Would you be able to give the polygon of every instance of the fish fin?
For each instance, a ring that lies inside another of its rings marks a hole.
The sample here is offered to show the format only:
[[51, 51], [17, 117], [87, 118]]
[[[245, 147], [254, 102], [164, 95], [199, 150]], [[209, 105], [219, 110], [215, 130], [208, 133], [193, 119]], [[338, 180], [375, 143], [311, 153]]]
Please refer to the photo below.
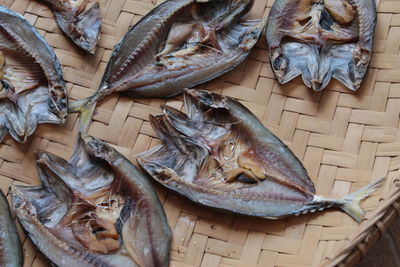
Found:
[[346, 203], [340, 206], [341, 209], [359, 223], [363, 220], [365, 213], [365, 212], [359, 205], [360, 201], [364, 199], [377, 189], [386, 178], [387, 177], [384, 177], [371, 184], [368, 185], [352, 193], [347, 195], [344, 199]]
[[80, 113], [78, 129], [80, 133], [85, 133], [87, 132], [92, 119], [97, 102], [95, 102], [91, 101], [91, 98], [86, 98], [70, 103], [69, 107], [69, 111], [70, 113], [74, 113], [78, 112]]
[[173, 125], [169, 122], [166, 115], [162, 115], [154, 116], [150, 115], [149, 119], [152, 126], [157, 135], [164, 143], [169, 149], [174, 150], [178, 150], [181, 154], [186, 155], [190, 154], [190, 149], [189, 145], [190, 143], [190, 139], [176, 130]]
[[166, 114], [171, 125], [179, 132], [186, 136], [192, 136], [196, 135], [196, 130], [198, 130], [198, 127], [195, 122], [191, 121], [185, 114], [178, 110], [174, 108], [168, 106], [164, 106], [163, 109], [164, 114]]

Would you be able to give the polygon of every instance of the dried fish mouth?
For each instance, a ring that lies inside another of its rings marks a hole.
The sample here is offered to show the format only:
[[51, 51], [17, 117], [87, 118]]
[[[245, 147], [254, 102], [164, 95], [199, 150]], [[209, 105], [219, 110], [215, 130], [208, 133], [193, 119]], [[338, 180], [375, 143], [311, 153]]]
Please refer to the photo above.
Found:
[[315, 195], [314, 185], [302, 164], [288, 148], [281, 141], [265, 128], [262, 124], [251, 112], [238, 102], [230, 98], [200, 90], [187, 90], [184, 95], [186, 114], [167, 106], [163, 110], [163, 114], [156, 116], [150, 116], [150, 121], [155, 132], [161, 140], [162, 144], [138, 156], [138, 162], [152, 177], [165, 186], [180, 193], [196, 202], [213, 207], [221, 208], [248, 215], [277, 218], [293, 214], [312, 212], [331, 207], [340, 207], [357, 221], [362, 221], [363, 212], [357, 203], [376, 188], [377, 184], [369, 185], [341, 199], [328, 199]]
[[85, 133], [97, 101], [114, 92], [118, 92], [135, 97], [149, 97], [166, 98], [182, 93], [184, 88], [196, 86], [220, 76], [233, 69], [245, 60], [256, 43], [265, 27], [266, 23], [265, 19], [250, 20], [242, 19], [252, 6], [254, 0], [209, 0], [205, 1], [191, 0], [168, 0], [159, 5], [132, 27], [115, 47], [98, 90], [95, 94], [87, 98], [72, 103], [69, 108], [70, 112], [81, 112], [81, 131]]
[[169, 261], [169, 253], [171, 232], [166, 220], [164, 212], [155, 193], [146, 178], [125, 158], [113, 149], [95, 138], [87, 136], [80, 138], [72, 158], [68, 161], [49, 153], [43, 152], [37, 152], [37, 165], [42, 185], [38, 186], [12, 186], [13, 206], [19, 220], [37, 247], [54, 263], [61, 266], [167, 266]]
[[25, 142], [29, 136], [33, 134], [39, 123], [54, 123], [59, 124], [65, 122], [67, 115], [67, 99], [65, 85], [62, 76], [61, 67], [54, 53], [42, 37], [23, 17], [12, 11], [4, 7], [0, 7], [0, 141], [4, 138], [8, 131], [14, 139], [20, 142]]
[[279, 82], [284, 83], [288, 82], [297, 76], [302, 75], [303, 80], [306, 85], [317, 91], [321, 90], [327, 86], [332, 77], [340, 81], [351, 90], [357, 90], [360, 86], [370, 60], [372, 49], [372, 41], [376, 17], [375, 4], [372, 0], [363, 1], [357, 0], [302, 0], [298, 1], [288, 0], [279, 0], [274, 3], [268, 19], [267, 34], [267, 40], [270, 51], [271, 66]]

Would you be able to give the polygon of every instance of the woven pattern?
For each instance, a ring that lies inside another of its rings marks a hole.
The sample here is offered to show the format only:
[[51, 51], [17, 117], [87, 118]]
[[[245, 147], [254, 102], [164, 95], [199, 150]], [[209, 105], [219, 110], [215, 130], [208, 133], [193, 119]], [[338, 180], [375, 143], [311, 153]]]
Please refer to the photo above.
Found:
[[[303, 162], [316, 186], [317, 193], [328, 197], [340, 197], [386, 175], [389, 179], [362, 205], [368, 212], [367, 219], [360, 226], [343, 213], [334, 210], [276, 221], [231, 214], [199, 206], [184, 198], [159, 186], [155, 186], [166, 211], [169, 223], [174, 232], [170, 266], [318, 266], [336, 258], [338, 264], [350, 256], [353, 264], [364, 254], [369, 246], [379, 235], [400, 210], [400, 205], [396, 201], [400, 196], [394, 182], [400, 175], [396, 172], [400, 167], [400, 133], [399, 128], [400, 102], [400, 1], [378, 1], [378, 21], [375, 38], [375, 49], [369, 71], [360, 90], [356, 93], [347, 90], [339, 82], [333, 82], [321, 93], [314, 93], [298, 79], [284, 86], [279, 85], [274, 79], [269, 65], [264, 36], [246, 61], [235, 70], [218, 79], [199, 87], [237, 98], [261, 119], [266, 126], [286, 143]], [[54, 49], [62, 65], [70, 99], [79, 99], [91, 95], [99, 84], [114, 45], [132, 25], [161, 1], [143, 0], [100, 0], [103, 19], [100, 41], [95, 55], [86, 55], [72, 44], [59, 30], [48, 7], [33, 0], [0, 0], [0, 3], [24, 15], [40, 32]], [[165, 103], [177, 108], [182, 108], [181, 97], [168, 100], [150, 99], [132, 99], [115, 94], [106, 98], [97, 108], [89, 133], [110, 143], [135, 163], [135, 155], [159, 143], [148, 121], [148, 115], [160, 113], [160, 105]], [[40, 149], [68, 158], [76, 141], [76, 129], [77, 115], [70, 115], [67, 125], [59, 126], [42, 125], [26, 145], [17, 144], [8, 136], [0, 146], [0, 188], [7, 193], [10, 184], [38, 184], [32, 151]], [[46, 261], [19, 227], [25, 258], [25, 266], [49, 266]], [[256, 0], [251, 17], [266, 17], [273, 0]]]

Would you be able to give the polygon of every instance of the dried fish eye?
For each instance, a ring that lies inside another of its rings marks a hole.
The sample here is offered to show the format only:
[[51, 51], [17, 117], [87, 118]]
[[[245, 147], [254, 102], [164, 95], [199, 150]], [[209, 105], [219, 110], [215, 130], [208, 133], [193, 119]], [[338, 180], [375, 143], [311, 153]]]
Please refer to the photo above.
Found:
[[306, 85], [316, 91], [324, 89], [333, 77], [341, 82], [348, 88], [356, 91], [360, 86], [367, 69], [372, 54], [372, 42], [376, 18], [375, 2], [371, 0], [326, 0], [322, 1], [298, 0], [276, 0], [269, 14], [266, 35], [271, 65], [276, 77], [280, 83], [284, 84], [300, 75]]
[[254, 0], [167, 0], [156, 7], [130, 29], [115, 47], [98, 90], [93, 96], [72, 103], [69, 108], [70, 112], [81, 112], [81, 118], [80, 132], [84, 132], [87, 128], [97, 101], [114, 92], [121, 92], [132, 97], [169, 97], [179, 94], [187, 87], [193, 87], [218, 77], [238, 66], [248, 55], [258, 40], [267, 23], [265, 19], [249, 20], [243, 19], [253, 4]]
[[61, 67], [56, 56], [44, 39], [22, 16], [4, 7], [0, 7], [0, 141], [4, 138], [8, 131], [15, 140], [23, 143], [36, 129], [38, 124], [43, 123], [52, 123], [59, 124], [65, 122], [67, 115], [67, 101], [65, 84], [62, 77]]
[[101, 141], [89, 136], [80, 137], [71, 159], [67, 161], [55, 155], [45, 152], [37, 152], [37, 168], [42, 184], [35, 186], [24, 186], [12, 185], [11, 190], [14, 210], [21, 224], [37, 247], [57, 266], [168, 266], [171, 236], [171, 231], [168, 225], [163, 208], [147, 177], [137, 170], [135, 166], [118, 152]]
[[364, 213], [358, 203], [375, 189], [381, 181], [374, 183], [346, 196], [342, 199], [327, 199], [315, 194], [314, 185], [303, 165], [283, 142], [266, 129], [260, 121], [246, 108], [234, 99], [205, 91], [189, 90], [184, 93], [184, 104], [187, 114], [165, 105], [162, 115], [150, 116], [150, 122], [156, 134], [161, 139], [162, 144], [138, 156], [138, 162], [153, 178], [165, 186], [180, 193], [194, 201], [208, 206], [225, 209], [244, 214], [272, 218], [277, 218], [289, 215], [303, 214], [333, 207], [340, 208], [360, 223]]

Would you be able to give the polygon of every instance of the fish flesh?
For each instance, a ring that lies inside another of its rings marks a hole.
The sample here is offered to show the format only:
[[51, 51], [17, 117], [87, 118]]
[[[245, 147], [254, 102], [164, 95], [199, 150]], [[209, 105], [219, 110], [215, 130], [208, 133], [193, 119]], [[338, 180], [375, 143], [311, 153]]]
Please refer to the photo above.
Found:
[[57, 58], [53, 51], [41, 35], [29, 23], [24, 17], [5, 7], [0, 6], [0, 142], [5, 136], [9, 132], [14, 139], [22, 143], [26, 142], [27, 138], [34, 133], [39, 123], [47, 123], [60, 124], [65, 122], [67, 117], [67, 99], [65, 83], [63, 79], [61, 67]]
[[371, 58], [374, 30], [376, 22], [376, 9], [374, 0], [276, 0], [271, 9], [268, 19], [266, 34], [269, 51], [270, 63], [277, 80], [282, 84], [286, 83], [300, 75], [306, 85], [316, 91], [324, 89], [329, 83], [331, 78], [335, 78], [351, 90], [356, 91], [360, 86], [365, 75]]
[[247, 20], [242, 19], [252, 6], [254, 0], [167, 0], [155, 8], [128, 31], [114, 49], [99, 88], [95, 94], [85, 99], [71, 103], [68, 111], [81, 113], [81, 132], [85, 132], [90, 122], [93, 111], [97, 102], [113, 92], [123, 92], [123, 94], [135, 97], [151, 97], [164, 98], [173, 96], [182, 92], [185, 87], [190, 88], [220, 76], [236, 67], [246, 58], [258, 40], [266, 24], [265, 19]]
[[12, 185], [11, 190], [13, 206], [18, 219], [33, 242], [48, 259], [58, 266], [72, 266], [76, 267], [101, 266], [168, 266], [170, 248], [171, 230], [167, 222], [163, 208], [148, 178], [143, 174], [127, 159], [118, 152], [103, 142], [91, 136], [81, 136], [72, 157], [69, 161], [47, 152], [40, 151], [36, 153], [38, 173], [42, 184], [35, 186], [26, 186]]
[[346, 196], [342, 199], [330, 199], [316, 195], [313, 183], [303, 165], [286, 145], [268, 130], [263, 125], [247, 108], [232, 98], [200, 90], [189, 90], [184, 93], [184, 106], [187, 114], [166, 105], [161, 115], [154, 116], [150, 115], [150, 122], [156, 134], [161, 139], [162, 144], [138, 156], [138, 163], [158, 182], [196, 202], [209, 206], [229, 210], [243, 214], [272, 218], [278, 218], [289, 215], [306, 213], [333, 207], [341, 208], [358, 222], [362, 220], [364, 213], [358, 203], [376, 188], [381, 180]]
[[62, 31], [78, 46], [89, 53], [94, 54], [98, 43], [102, 20], [99, 3], [95, 3], [91, 6], [88, 0], [41, 0], [49, 5], [54, 14], [57, 23]]
[[21, 244], [19, 238], [14, 221], [11, 215], [9, 206], [6, 197], [0, 189], [0, 266], [7, 267], [18, 267], [22, 266], [23, 260]]

